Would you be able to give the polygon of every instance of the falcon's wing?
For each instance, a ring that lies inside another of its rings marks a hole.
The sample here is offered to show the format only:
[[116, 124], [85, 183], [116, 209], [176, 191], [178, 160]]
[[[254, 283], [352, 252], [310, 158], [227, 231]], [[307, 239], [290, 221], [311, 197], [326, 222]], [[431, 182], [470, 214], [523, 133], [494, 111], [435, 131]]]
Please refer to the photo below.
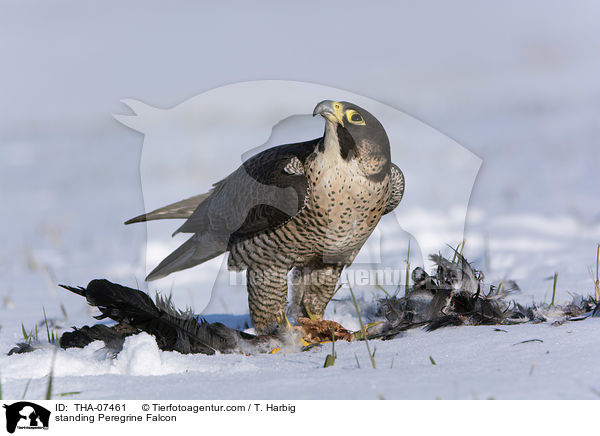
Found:
[[304, 163], [322, 138], [300, 143], [283, 145], [266, 150], [250, 158], [228, 177], [217, 183], [187, 220], [175, 233], [195, 233], [192, 237], [165, 259], [161, 263], [146, 279], [151, 280], [163, 277], [173, 272], [188, 268], [211, 259], [228, 250], [231, 243], [251, 237], [259, 233], [276, 228], [297, 214], [304, 207], [309, 185], [304, 172]]
[[230, 235], [234, 238], [250, 237], [257, 233], [276, 227], [295, 215], [303, 208], [308, 188], [303, 164], [308, 156], [314, 149], [319, 139], [302, 143], [283, 145], [266, 150], [249, 159], [229, 176], [215, 185], [209, 198], [200, 204], [191, 216], [176, 232], [189, 233], [220, 233]]
[[396, 165], [392, 163], [391, 168], [391, 181], [392, 189], [390, 197], [384, 214], [387, 214], [395, 209], [402, 199], [404, 193], [405, 185], [405, 181], [404, 176], [402, 172]]

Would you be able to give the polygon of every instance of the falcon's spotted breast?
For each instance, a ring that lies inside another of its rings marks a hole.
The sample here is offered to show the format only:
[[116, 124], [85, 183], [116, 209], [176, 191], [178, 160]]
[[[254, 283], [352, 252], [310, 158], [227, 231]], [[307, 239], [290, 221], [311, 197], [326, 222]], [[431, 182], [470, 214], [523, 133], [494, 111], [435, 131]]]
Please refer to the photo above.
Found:
[[244, 162], [238, 169], [215, 185], [211, 191], [164, 207], [130, 220], [125, 224], [158, 219], [177, 218], [187, 219], [176, 232], [191, 233], [192, 237], [165, 259], [148, 275], [147, 280], [162, 278], [174, 272], [192, 267], [229, 251], [228, 265], [231, 270], [247, 270], [248, 304], [256, 332], [265, 333], [272, 329], [287, 306], [287, 274], [292, 271], [293, 277], [292, 301], [288, 313], [293, 317], [303, 316], [320, 317], [336, 289], [336, 284], [344, 267], [351, 263], [383, 215], [390, 212], [399, 204], [404, 192], [404, 177], [400, 169], [391, 162], [389, 139], [381, 123], [369, 112], [351, 103], [326, 100], [318, 104], [312, 114], [325, 117], [325, 131], [322, 137], [305, 142], [283, 145], [267, 149]]

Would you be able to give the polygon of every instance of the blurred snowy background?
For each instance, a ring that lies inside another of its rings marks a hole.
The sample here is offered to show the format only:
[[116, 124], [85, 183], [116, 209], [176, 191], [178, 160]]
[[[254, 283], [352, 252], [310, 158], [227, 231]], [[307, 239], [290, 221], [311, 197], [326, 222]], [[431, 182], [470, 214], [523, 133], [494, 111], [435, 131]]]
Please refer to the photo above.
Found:
[[[517, 1], [503, 2], [482, 1], [362, 2], [304, 2], [300, 4], [179, 2], [177, 7], [156, 1], [103, 3], [4, 1], [0, 2], [0, 176], [2, 247], [0, 254], [0, 351], [4, 352], [19, 338], [21, 321], [29, 328], [41, 319], [43, 305], [50, 318], [62, 319], [61, 305], [66, 309], [69, 326], [89, 322], [89, 313], [80, 298], [57, 289], [55, 283], [84, 284], [97, 276], [144, 288], [145, 226], [122, 226], [123, 221], [144, 211], [140, 170], [143, 136], [120, 124], [111, 115], [129, 113], [120, 100], [130, 97], [158, 108], [169, 108], [201, 93], [223, 85], [252, 80], [277, 79], [316, 83], [362, 95], [409, 114], [459, 143], [484, 161], [473, 190], [465, 232], [467, 257], [484, 270], [490, 283], [511, 277], [520, 284], [524, 301], [548, 301], [554, 272], [558, 272], [558, 301], [568, 300], [570, 291], [588, 294], [594, 289], [589, 269], [595, 262], [596, 243], [600, 242], [600, 78], [600, 6], [594, 2]], [[427, 227], [454, 232], [463, 223], [446, 210], [414, 219]], [[203, 310], [203, 297], [193, 286], [174, 291], [174, 303]], [[244, 292], [213, 308], [213, 313], [245, 314]], [[222, 173], [220, 163], [210, 161], [205, 184], [217, 179], [210, 171]], [[452, 188], [452, 180], [431, 180], [440, 190]], [[166, 171], [157, 173], [157, 184], [173, 177]], [[165, 168], [169, 167], [169, 144], [165, 144]], [[167, 240], [172, 226], [162, 227]], [[174, 193], [165, 202], [184, 197]], [[188, 185], [192, 193], [203, 191]], [[247, 144], [248, 150], [260, 144]]]

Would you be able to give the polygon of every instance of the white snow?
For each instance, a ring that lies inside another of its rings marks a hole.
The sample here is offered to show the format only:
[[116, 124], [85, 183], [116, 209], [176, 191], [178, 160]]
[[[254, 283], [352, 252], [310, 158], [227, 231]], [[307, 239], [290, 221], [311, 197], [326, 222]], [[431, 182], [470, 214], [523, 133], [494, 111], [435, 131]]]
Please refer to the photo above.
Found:
[[[332, 29], [330, 18], [349, 23], [357, 14], [332, 2], [320, 2], [292, 10], [236, 8], [228, 25], [236, 34], [222, 34], [218, 18], [233, 12], [216, 5], [214, 11], [191, 5], [166, 11], [156, 4], [131, 3], [128, 10], [108, 8], [93, 13], [75, 6], [8, 3], [0, 16], [0, 53], [5, 60], [0, 85], [0, 198], [2, 202], [0, 268], [0, 353], [22, 340], [21, 323], [29, 331], [43, 320], [43, 307], [50, 321], [67, 328], [95, 322], [84, 300], [59, 288], [55, 284], [86, 285], [92, 278], [105, 278], [130, 286], [172, 294], [175, 303], [237, 328], [248, 328], [247, 298], [239, 276], [216, 273], [225, 261], [221, 258], [177, 276], [170, 285], [145, 284], [146, 260], [153, 265], [186, 237], [170, 240], [177, 224], [160, 221], [146, 231], [144, 225], [123, 226], [122, 222], [149, 208], [201, 192], [239, 165], [243, 155], [269, 139], [256, 125], [273, 123], [283, 118], [279, 107], [257, 109], [246, 101], [238, 102], [239, 113], [247, 116], [223, 137], [223, 120], [210, 120], [202, 143], [213, 144], [188, 155], [173, 152], [179, 142], [161, 143], [161, 131], [146, 138], [114, 121], [111, 114], [129, 111], [118, 101], [128, 98], [177, 112], [177, 105], [205, 91], [227, 83], [275, 78], [320, 83], [351, 91], [396, 108], [432, 127], [425, 132], [416, 123], [385, 125], [393, 135], [403, 135], [408, 144], [395, 144], [394, 162], [407, 170], [407, 197], [399, 207], [398, 220], [386, 216], [375, 235], [381, 256], [404, 272], [409, 228], [422, 250], [412, 247], [413, 267], [430, 253], [424, 248], [458, 244], [464, 225], [467, 257], [484, 270], [487, 283], [514, 278], [523, 291], [514, 297], [526, 303], [551, 299], [553, 273], [558, 272], [558, 302], [570, 301], [572, 293], [588, 295], [594, 291], [590, 268], [595, 267], [596, 244], [600, 241], [600, 146], [600, 67], [597, 5], [538, 2], [496, 4], [463, 2], [399, 6], [383, 3], [360, 13], [362, 37], [353, 48], [346, 33], [330, 32], [326, 42], [313, 29]], [[600, 394], [598, 320], [592, 319], [553, 327], [547, 324], [493, 327], [456, 327], [428, 333], [417, 329], [390, 341], [371, 341], [378, 369], [371, 369], [364, 343], [336, 343], [336, 366], [321, 368], [331, 346], [294, 354], [190, 356], [160, 351], [148, 334], [129, 338], [117, 359], [108, 358], [97, 342], [81, 350], [40, 349], [28, 355], [0, 356], [0, 376], [3, 398], [20, 398], [29, 382], [27, 398], [42, 398], [54, 357], [54, 392], [81, 392], [69, 398], [346, 399], [411, 398], [597, 398]], [[421, 207], [418, 200], [433, 192], [443, 200], [457, 182], [466, 180], [460, 154], [446, 153], [440, 138], [451, 138], [482, 160], [464, 224], [463, 204]], [[327, 316], [354, 330], [360, 326], [345, 289], [327, 309]], [[439, 178], [418, 177], [419, 161], [440, 167]], [[377, 288], [357, 287], [363, 307], [382, 294]], [[283, 128], [271, 138], [274, 144], [306, 138]], [[158, 152], [140, 166], [142, 143]], [[218, 145], [220, 137], [239, 144], [235, 152]], [[194, 125], [195, 119], [174, 118], [174, 122]], [[38, 336], [45, 341], [45, 325], [38, 324]], [[143, 192], [139, 181], [153, 175]], [[364, 250], [364, 263], [372, 260], [372, 252]], [[209, 294], [216, 279], [219, 290]]]
[[[239, 355], [219, 355], [210, 357], [159, 351], [153, 339], [144, 334], [128, 339], [123, 351], [113, 361], [98, 354], [99, 344], [91, 344], [83, 350], [58, 351], [55, 366], [55, 392], [82, 391], [76, 398], [165, 399], [376, 399], [380, 397], [388, 399], [542, 399], [597, 398], [600, 392], [600, 376], [595, 369], [597, 361], [597, 332], [600, 322], [594, 319], [555, 327], [547, 325], [501, 326], [502, 332], [494, 331], [494, 327], [469, 327], [447, 328], [429, 333], [418, 330], [409, 331], [405, 336], [389, 341], [372, 341], [377, 369], [372, 369], [364, 343], [336, 342], [337, 360], [333, 367], [323, 368], [325, 356], [331, 352], [331, 345], [302, 353], [249, 356]], [[30, 355], [2, 357], [3, 383], [7, 398], [19, 398], [27, 381], [31, 378], [29, 397], [36, 398], [44, 395], [52, 354], [52, 350], [39, 350]], [[544, 341], [520, 343], [532, 339]]]

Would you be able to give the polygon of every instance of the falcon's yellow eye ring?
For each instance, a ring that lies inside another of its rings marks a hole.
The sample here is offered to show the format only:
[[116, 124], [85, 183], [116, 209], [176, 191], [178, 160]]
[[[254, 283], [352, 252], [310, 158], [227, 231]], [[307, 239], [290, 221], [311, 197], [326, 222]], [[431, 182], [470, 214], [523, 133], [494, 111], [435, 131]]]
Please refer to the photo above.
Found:
[[353, 124], [358, 125], [364, 125], [366, 124], [361, 114], [354, 110], [351, 109], [346, 111], [346, 117], [347, 121]]

